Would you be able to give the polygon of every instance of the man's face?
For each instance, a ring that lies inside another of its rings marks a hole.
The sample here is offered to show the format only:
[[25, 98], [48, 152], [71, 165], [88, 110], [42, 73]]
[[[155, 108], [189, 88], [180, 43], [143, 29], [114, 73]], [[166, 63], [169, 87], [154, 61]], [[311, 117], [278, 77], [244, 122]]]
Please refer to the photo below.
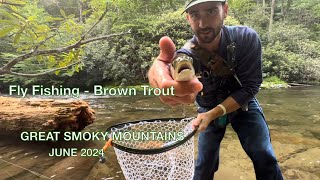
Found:
[[224, 4], [223, 6], [221, 2], [204, 2], [206, 3], [201, 3], [189, 8], [187, 12], [187, 19], [190, 25], [192, 30], [197, 37], [200, 44], [201, 43], [211, 43], [219, 34], [223, 24], [223, 21], [227, 15], [228, 6]]

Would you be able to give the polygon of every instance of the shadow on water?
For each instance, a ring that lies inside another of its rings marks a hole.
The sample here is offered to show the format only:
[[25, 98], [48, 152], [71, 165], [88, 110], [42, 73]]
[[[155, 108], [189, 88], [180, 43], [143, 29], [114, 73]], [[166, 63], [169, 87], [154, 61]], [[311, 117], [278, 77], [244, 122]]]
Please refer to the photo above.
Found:
[[[57, 179], [124, 179], [112, 148], [106, 152], [107, 161], [103, 164], [100, 164], [97, 157], [49, 157], [48, 152], [54, 147], [101, 148], [105, 141], [83, 142], [64, 142], [54, 143], [36, 142], [22, 142], [19, 137], [3, 136], [0, 137], [0, 179], [33, 179], [41, 177], [40, 179], [52, 178]], [[290, 143], [302, 145], [306, 148], [312, 148], [316, 146], [320, 146], [320, 87], [312, 87], [310, 88], [297, 88], [270, 90], [261, 90], [257, 97], [263, 107], [273, 140], [282, 144], [290, 144]], [[91, 97], [84, 98], [96, 112], [96, 121], [91, 126], [86, 127], [84, 131], [104, 131], [110, 126], [119, 123], [147, 119], [152, 119], [182, 117], [183, 109], [179, 106], [172, 109], [161, 103], [158, 97], [144, 96], [95, 98]], [[194, 105], [188, 105], [186, 108], [186, 117], [192, 117], [196, 116], [196, 109]], [[235, 134], [230, 135], [235, 138]]]

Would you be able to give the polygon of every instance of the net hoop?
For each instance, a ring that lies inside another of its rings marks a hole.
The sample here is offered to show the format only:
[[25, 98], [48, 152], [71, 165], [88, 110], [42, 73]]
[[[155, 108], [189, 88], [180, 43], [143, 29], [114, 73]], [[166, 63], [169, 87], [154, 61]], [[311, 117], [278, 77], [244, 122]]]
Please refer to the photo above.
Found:
[[[113, 141], [111, 141], [111, 145], [116, 148], [125, 152], [135, 154], [140, 154], [147, 155], [163, 153], [167, 151], [171, 150], [183, 144], [188, 141], [188, 140], [194, 136], [198, 129], [198, 127], [195, 127], [195, 128], [192, 132], [185, 136], [182, 140], [178, 141], [175, 142], [167, 146], [161, 148], [147, 149], [138, 149], [126, 147], [122, 145], [118, 144]], [[113, 128], [120, 128], [124, 127], [129, 123], [133, 125], [136, 124], [143, 122], [168, 122], [171, 120], [177, 121], [178, 122], [187, 118], [162, 118], [160, 119], [152, 119], [133, 121], [129, 122], [121, 123], [111, 126], [105, 131], [110, 132], [111, 132]], [[110, 137], [108, 137], [107, 140], [108, 142], [110, 139]]]

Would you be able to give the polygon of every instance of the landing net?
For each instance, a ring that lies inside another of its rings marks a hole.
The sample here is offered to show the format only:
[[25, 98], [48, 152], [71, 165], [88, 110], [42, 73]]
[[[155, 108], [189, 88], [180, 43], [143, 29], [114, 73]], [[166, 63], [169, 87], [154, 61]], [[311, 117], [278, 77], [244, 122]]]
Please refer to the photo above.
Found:
[[108, 129], [112, 137], [112, 146], [114, 146], [115, 152], [119, 163], [126, 179], [131, 180], [137, 179], [142, 180], [148, 180], [152, 179], [157, 180], [163, 179], [174, 180], [187, 180], [193, 178], [194, 166], [194, 140], [193, 136], [196, 131], [192, 129], [191, 124], [192, 118], [188, 118], [184, 119], [169, 119], [151, 120], [136, 122], [122, 124], [114, 126]]

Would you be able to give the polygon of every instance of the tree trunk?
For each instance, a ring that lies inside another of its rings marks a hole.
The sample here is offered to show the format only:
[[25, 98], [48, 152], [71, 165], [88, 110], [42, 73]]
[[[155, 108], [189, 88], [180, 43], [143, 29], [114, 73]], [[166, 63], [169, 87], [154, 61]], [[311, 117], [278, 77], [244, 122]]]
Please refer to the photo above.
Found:
[[82, 5], [80, 1], [78, 1], [79, 13], [79, 21], [82, 25], [83, 23], [82, 10]]
[[80, 131], [90, 124], [94, 122], [95, 118], [95, 114], [94, 110], [90, 108], [86, 102], [81, 100], [77, 101], [64, 100], [42, 99], [26, 99], [6, 97], [0, 97], [0, 131], [5, 132], [3, 133], [10, 132], [35, 131], [51, 131], [55, 130], [60, 131]]
[[281, 14], [284, 20], [284, 0], [281, 0]]
[[265, 16], [266, 12], [266, 7], [267, 9], [265, 0], [263, 0], [262, 8], [263, 6], [262, 10], [263, 8], [263, 13]]
[[288, 13], [290, 11], [291, 3], [292, 5], [292, 0], [288, 0], [287, 3], [286, 8], [284, 10], [284, 18], [285, 20]]
[[275, 3], [276, 0], [272, 0], [271, 5], [271, 12], [270, 16], [269, 29], [268, 37], [268, 41], [272, 40], [271, 39], [270, 33], [272, 32], [273, 19], [274, 15]]

